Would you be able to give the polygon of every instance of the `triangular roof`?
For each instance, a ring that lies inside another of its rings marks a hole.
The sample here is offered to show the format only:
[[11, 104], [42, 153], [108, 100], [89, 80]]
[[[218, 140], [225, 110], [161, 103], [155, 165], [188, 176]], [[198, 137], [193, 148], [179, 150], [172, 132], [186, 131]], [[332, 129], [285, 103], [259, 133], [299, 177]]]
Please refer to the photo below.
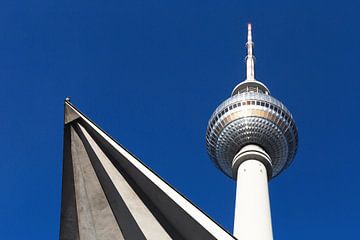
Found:
[[234, 237], [211, 219], [198, 208], [168, 184], [123, 147], [102, 130], [68, 101], [65, 101], [64, 149], [62, 195], [60, 234], [60, 239], [82, 239], [86, 240], [99, 239], [133, 239], [137, 240], [146, 239], [162, 240], [169, 239], [186, 239], [207, 240], [211, 239], [234, 240]]

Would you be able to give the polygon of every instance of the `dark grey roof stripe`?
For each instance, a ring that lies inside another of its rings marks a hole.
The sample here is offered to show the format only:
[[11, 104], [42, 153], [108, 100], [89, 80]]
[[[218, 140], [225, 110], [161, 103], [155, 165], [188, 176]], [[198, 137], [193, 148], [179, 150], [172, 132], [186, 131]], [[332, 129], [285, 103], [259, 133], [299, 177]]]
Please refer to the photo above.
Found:
[[73, 175], [73, 166], [71, 154], [71, 141], [70, 126], [64, 126], [64, 139], [63, 162], [63, 166], [62, 189], [62, 197], [61, 201], [62, 203], [60, 219], [60, 240], [75, 240], [79, 239], [78, 219], [77, 216], [76, 203], [74, 182]]

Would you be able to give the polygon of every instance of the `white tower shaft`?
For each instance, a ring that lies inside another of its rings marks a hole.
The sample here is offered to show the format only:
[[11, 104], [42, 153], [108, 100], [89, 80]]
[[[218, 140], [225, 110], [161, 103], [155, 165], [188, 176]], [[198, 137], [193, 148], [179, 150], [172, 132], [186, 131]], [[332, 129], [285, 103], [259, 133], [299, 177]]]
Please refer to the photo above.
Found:
[[[268, 179], [267, 170], [263, 163], [255, 158], [246, 160], [241, 163], [237, 170], [237, 179], [236, 200], [234, 226], [234, 236], [241, 240], [273, 240], [272, 230], [270, 206], [268, 188]], [[253, 145], [247, 145], [243, 155], [253, 156], [260, 148]]]

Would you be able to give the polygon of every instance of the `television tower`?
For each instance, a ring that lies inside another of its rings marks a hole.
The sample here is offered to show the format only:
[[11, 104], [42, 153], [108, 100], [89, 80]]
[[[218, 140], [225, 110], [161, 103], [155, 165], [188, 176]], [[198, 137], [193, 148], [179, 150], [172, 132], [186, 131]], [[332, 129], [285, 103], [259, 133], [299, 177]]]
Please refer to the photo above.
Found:
[[255, 79], [252, 33], [251, 24], [248, 24], [248, 29], [246, 67], [246, 79], [235, 87], [230, 97], [218, 106], [209, 120], [206, 135], [206, 143], [209, 156], [223, 173], [237, 181], [234, 227], [234, 236], [241, 240], [273, 240], [272, 231], [269, 196], [268, 191], [268, 181], [275, 177], [290, 165], [296, 153], [298, 142], [298, 132], [292, 115], [282, 103], [270, 95], [269, 89], [261, 82]]

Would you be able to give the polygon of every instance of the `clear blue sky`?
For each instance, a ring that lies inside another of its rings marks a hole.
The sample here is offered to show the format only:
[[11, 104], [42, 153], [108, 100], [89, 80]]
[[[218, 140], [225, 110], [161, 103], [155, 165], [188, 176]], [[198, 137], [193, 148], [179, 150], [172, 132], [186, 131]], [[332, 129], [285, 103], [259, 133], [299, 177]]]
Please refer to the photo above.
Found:
[[53, 1], [47, 0], [29, 1], [6, 0], [0, 2], [0, 144], [1, 148], [0, 169], [0, 239], [57, 239], [59, 230], [62, 158], [63, 124], [63, 99], [69, 95], [75, 105], [181, 192], [228, 230], [232, 232], [235, 184], [213, 166], [205, 151], [205, 132], [208, 119], [217, 105], [229, 96], [234, 86], [245, 78], [244, 63], [247, 22], [252, 22], [256, 57], [256, 76], [270, 88], [272, 95], [284, 102], [293, 114], [299, 128], [300, 142], [297, 156], [292, 166], [270, 183], [270, 188], [274, 235], [276, 240], [319, 239], [357, 239], [360, 222], [359, 152], [360, 82], [359, 78], [360, 32], [359, 3], [344, 1], [210, 1]]

